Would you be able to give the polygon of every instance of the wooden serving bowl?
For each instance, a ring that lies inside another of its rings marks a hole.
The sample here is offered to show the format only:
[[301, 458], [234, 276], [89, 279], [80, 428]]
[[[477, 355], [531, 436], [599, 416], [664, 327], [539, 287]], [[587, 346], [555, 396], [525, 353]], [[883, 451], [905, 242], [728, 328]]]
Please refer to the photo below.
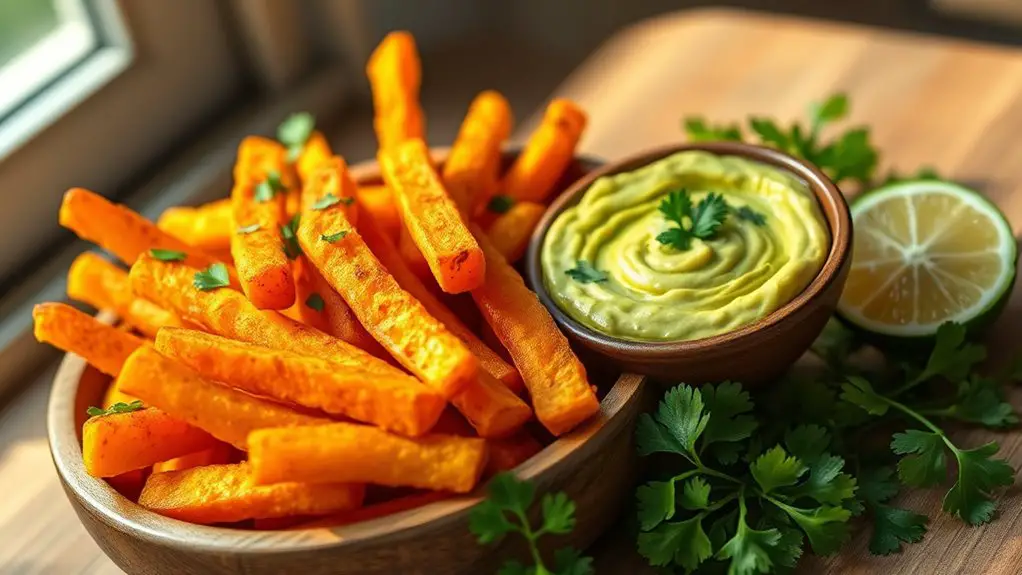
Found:
[[[81, 430], [88, 406], [99, 404], [109, 379], [91, 367], [79, 356], [67, 353], [55, 377], [47, 412], [48, 439], [54, 463], [66, 494], [84, 526], [107, 555], [127, 573], [166, 574], [301, 574], [364, 575], [427, 574], [432, 575], [493, 573], [509, 556], [525, 559], [524, 548], [514, 536], [494, 545], [478, 545], [468, 526], [469, 511], [485, 497], [485, 484], [473, 492], [374, 520], [333, 528], [258, 531], [196, 525], [156, 515], [123, 497], [105, 481], [87, 475], [82, 461]], [[530, 514], [535, 521], [540, 520], [539, 497], [547, 491], [563, 491], [577, 503], [577, 525], [570, 535], [550, 539], [551, 549], [567, 545], [585, 549], [612, 523], [629, 499], [636, 469], [632, 435], [635, 420], [642, 407], [643, 376], [613, 374], [591, 369], [594, 382], [603, 390], [600, 414], [560, 438], [515, 470], [518, 477], [535, 483], [537, 495]], [[380, 174], [373, 164], [355, 166], [352, 171], [360, 183], [372, 183]], [[579, 159], [568, 178], [592, 169], [596, 163]], [[111, 323], [116, 318], [106, 311], [98, 317]]]
[[[708, 142], [663, 147], [641, 153], [591, 171], [568, 187], [551, 205], [532, 236], [525, 264], [530, 285], [561, 327], [575, 343], [622, 370], [652, 376], [666, 383], [682, 381], [693, 384], [731, 380], [753, 386], [774, 380], [790, 367], [811, 345], [835, 310], [851, 265], [852, 247], [852, 224], [848, 206], [840, 190], [815, 166], [773, 149], [739, 142]], [[820, 272], [798, 296], [774, 312], [751, 324], [717, 336], [689, 341], [645, 342], [612, 337], [581, 324], [559, 308], [548, 292], [543, 281], [540, 256], [546, 234], [552, 223], [564, 210], [577, 204], [586, 190], [600, 177], [634, 170], [678, 152], [696, 150], [741, 157], [775, 167], [793, 174], [808, 185], [815, 196], [831, 235], [830, 249]]]

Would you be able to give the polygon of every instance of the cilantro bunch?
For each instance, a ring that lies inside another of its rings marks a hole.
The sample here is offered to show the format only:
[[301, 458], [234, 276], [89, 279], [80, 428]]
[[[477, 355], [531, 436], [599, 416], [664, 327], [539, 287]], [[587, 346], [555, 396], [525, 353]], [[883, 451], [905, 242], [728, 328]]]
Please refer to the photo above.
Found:
[[636, 493], [640, 531], [637, 550], [654, 566], [674, 566], [690, 572], [708, 563], [725, 562], [730, 573], [764, 573], [794, 566], [801, 555], [805, 539], [818, 554], [834, 553], [847, 537], [849, 519], [862, 508], [855, 497], [856, 480], [844, 471], [845, 460], [827, 451], [829, 443], [826, 430], [818, 426], [799, 426], [789, 431], [781, 441], [769, 447], [751, 438], [759, 426], [750, 396], [739, 384], [727, 382], [695, 388], [682, 384], [667, 392], [654, 415], [642, 414], [635, 435], [640, 456], [661, 453], [671, 456], [660, 469], [661, 479], [641, 485]]
[[[823, 101], [810, 105], [808, 126], [794, 122], [786, 128], [770, 118], [751, 117], [747, 125], [763, 145], [767, 145], [815, 164], [837, 183], [848, 180], [867, 185], [873, 181], [878, 161], [878, 152], [870, 141], [869, 128], [863, 126], [851, 128], [828, 139], [823, 136], [823, 131], [830, 125], [846, 117], [850, 108], [846, 94], [835, 94]], [[710, 125], [702, 117], [691, 117], [683, 120], [683, 127], [689, 139], [695, 141], [721, 140], [726, 141], [742, 141], [746, 138], [739, 124]]]
[[847, 535], [850, 518], [862, 514], [871, 533], [869, 551], [879, 555], [893, 553], [925, 536], [929, 517], [892, 503], [901, 490], [944, 486], [943, 510], [973, 526], [988, 522], [995, 516], [997, 491], [1014, 483], [1014, 469], [997, 455], [996, 441], [972, 447], [957, 440], [947, 426], [975, 425], [996, 429], [1017, 425], [1019, 416], [1007, 401], [1003, 385], [1022, 376], [1016, 368], [991, 377], [976, 371], [987, 355], [984, 346], [968, 341], [965, 326], [949, 323], [939, 328], [930, 354], [920, 357], [889, 350], [869, 365], [848, 360], [864, 345], [834, 321], [811, 348], [827, 365], [819, 374], [791, 376], [753, 398], [736, 383], [694, 388], [682, 384], [667, 393], [655, 414], [641, 416], [636, 435], [640, 455], [653, 455], [653, 480], [640, 487], [636, 495], [639, 527], [638, 550], [654, 565], [669, 565], [692, 571], [723, 562], [732, 574], [763, 573], [792, 567], [805, 550], [805, 541], [816, 554], [837, 552]]
[[498, 541], [508, 534], [516, 533], [524, 538], [534, 565], [526, 566], [516, 561], [509, 561], [499, 570], [498, 575], [590, 575], [594, 573], [591, 557], [585, 557], [576, 549], [569, 547], [559, 549], [554, 553], [552, 567], [548, 567], [539, 550], [538, 541], [545, 535], [560, 535], [570, 533], [575, 527], [575, 504], [562, 492], [545, 494], [541, 500], [542, 522], [539, 528], [533, 528], [527, 513], [535, 498], [535, 488], [530, 482], [520, 481], [511, 472], [503, 472], [494, 476], [489, 485], [489, 498], [471, 511], [469, 528], [481, 544], [490, 544]]

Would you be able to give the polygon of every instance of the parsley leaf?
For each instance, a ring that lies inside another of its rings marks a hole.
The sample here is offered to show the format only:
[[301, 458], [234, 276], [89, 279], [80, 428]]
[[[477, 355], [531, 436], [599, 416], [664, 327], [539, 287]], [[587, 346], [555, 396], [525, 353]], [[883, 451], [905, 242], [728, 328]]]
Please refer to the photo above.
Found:
[[703, 444], [708, 445], [718, 442], [734, 442], [749, 438], [757, 427], [757, 423], [751, 414], [753, 406], [748, 392], [744, 391], [740, 384], [728, 381], [714, 386], [703, 386], [699, 388], [702, 400], [708, 410], [714, 416], [708, 420], [703, 435]]
[[842, 392], [840, 396], [842, 400], [862, 408], [870, 414], [880, 416], [888, 412], [889, 404], [880, 395], [875, 392], [871, 384], [864, 378], [857, 376], [849, 376], [846, 383], [841, 386]]
[[776, 528], [761, 530], [752, 529], [746, 521], [746, 506], [743, 499], [739, 498], [741, 504], [737, 530], [734, 536], [721, 547], [715, 556], [721, 559], [731, 559], [729, 574], [741, 575], [773, 572], [776, 567], [786, 566], [793, 567], [799, 556], [792, 557], [786, 553], [782, 553], [782, 533]]
[[903, 543], [915, 543], [922, 539], [927, 530], [928, 517], [908, 510], [884, 504], [876, 504], [872, 509], [874, 524], [869, 546], [871, 553], [878, 555], [887, 555], [899, 551]]
[[140, 410], [145, 408], [141, 400], [135, 400], [129, 403], [118, 402], [105, 409], [98, 407], [92, 406], [87, 409], [87, 414], [91, 417], [97, 417], [114, 414], [127, 413]]
[[899, 476], [906, 485], [917, 487], [929, 487], [939, 483], [945, 479], [946, 471], [946, 460], [944, 450], [944, 443], [941, 436], [935, 433], [911, 429], [901, 433], [894, 434], [891, 444], [892, 451], [896, 454], [905, 455], [898, 463]]
[[[511, 472], [501, 472], [492, 478], [489, 485], [489, 497], [474, 508], [469, 515], [469, 528], [481, 544], [495, 543], [510, 533], [519, 533], [525, 540], [536, 563], [534, 567], [528, 568], [516, 562], [507, 562], [499, 573], [553, 573], [543, 563], [537, 544], [538, 540], [545, 534], [568, 534], [575, 528], [575, 504], [562, 492], [545, 494], [540, 503], [543, 519], [538, 529], [529, 524], [528, 511], [535, 497], [535, 488], [530, 482], [519, 481]], [[586, 575], [592, 573], [591, 558], [581, 556], [575, 549], [567, 548], [555, 552], [556, 575]]]
[[265, 179], [256, 184], [254, 192], [254, 199], [259, 202], [266, 202], [270, 201], [279, 193], [283, 193], [287, 189], [282, 182], [281, 177], [279, 172], [275, 170], [269, 170], [266, 174]]
[[710, 193], [694, 205], [687, 189], [670, 191], [657, 208], [669, 221], [677, 225], [659, 234], [656, 239], [662, 244], [681, 250], [689, 249], [692, 238], [705, 239], [712, 238], [731, 210], [721, 194]]
[[348, 234], [348, 231], [344, 230], [331, 234], [321, 234], [320, 239], [329, 243], [334, 243], [343, 238]]
[[1004, 460], [991, 458], [999, 449], [997, 442], [990, 442], [980, 447], [967, 450], [953, 449], [958, 465], [958, 478], [945, 497], [943, 503], [944, 510], [957, 516], [971, 525], [978, 525], [989, 522], [993, 517], [996, 506], [991, 493], [994, 488], [1009, 486], [1014, 483], [1014, 468]]
[[222, 263], [217, 262], [211, 265], [205, 270], [195, 273], [193, 283], [196, 288], [202, 291], [210, 291], [222, 287], [226, 287], [230, 285], [230, 280], [228, 271], [226, 266]]
[[299, 112], [288, 116], [277, 128], [277, 139], [288, 148], [287, 162], [293, 163], [297, 160], [314, 129], [315, 119], [313, 115], [307, 112]]
[[294, 260], [303, 253], [300, 245], [297, 239], [297, 231], [300, 225], [300, 213], [296, 213], [288, 223], [281, 227], [282, 245], [284, 253], [289, 260]]
[[187, 255], [185, 252], [172, 250], [160, 249], [153, 248], [149, 250], [149, 254], [154, 258], [161, 261], [170, 262], [182, 261], [186, 259]]
[[939, 326], [936, 336], [934, 347], [924, 368], [911, 382], [921, 382], [937, 377], [942, 377], [950, 381], [959, 381], [965, 379], [978, 363], [984, 360], [987, 352], [983, 346], [966, 342], [966, 329], [964, 325], [948, 322]]
[[306, 298], [305, 305], [311, 309], [317, 312], [322, 312], [324, 308], [325, 303], [321, 296], [317, 293], [313, 292]]
[[707, 509], [709, 506], [709, 499], [711, 487], [703, 478], [696, 476], [685, 483], [679, 503], [684, 508], [690, 510], [696, 510]]
[[247, 226], [241, 226], [236, 229], [237, 234], [245, 235], [249, 234], [261, 229], [261, 224], [255, 223]]
[[698, 515], [686, 520], [661, 524], [651, 531], [640, 533], [637, 540], [638, 552], [654, 566], [666, 566], [673, 562], [688, 570], [693, 570], [701, 563], [712, 556], [712, 544], [702, 526], [703, 515]]
[[734, 210], [734, 213], [739, 219], [750, 222], [757, 226], [763, 226], [766, 222], [766, 217], [761, 213], [754, 210], [748, 206], [742, 206]]
[[848, 98], [846, 94], [840, 93], [831, 96], [821, 103], [815, 103], [810, 106], [810, 113], [812, 129], [812, 134], [817, 134], [825, 124], [842, 119], [847, 115], [849, 108]]
[[321, 211], [337, 204], [350, 205], [354, 202], [354, 198], [348, 197], [337, 197], [331, 193], [327, 193], [315, 201], [312, 206], [313, 210]]
[[564, 272], [571, 278], [580, 283], [599, 283], [607, 281], [608, 275], [604, 272], [595, 268], [592, 264], [585, 260], [578, 260], [575, 267]]
[[490, 199], [487, 205], [487, 210], [494, 213], [501, 214], [508, 212], [515, 203], [515, 201], [513, 197], [506, 195], [496, 195]]
[[644, 531], [652, 529], [664, 521], [673, 518], [675, 511], [675, 484], [673, 479], [669, 481], [653, 481], [639, 487], [636, 492], [637, 512], [641, 527]]
[[798, 458], [788, 455], [782, 447], [778, 445], [772, 448], [758, 458], [751, 464], [750, 469], [753, 476], [762, 489], [764, 493], [770, 493], [778, 488], [795, 485], [800, 477], [808, 470]]
[[689, 140], [694, 141], [741, 141], [743, 139], [740, 128], [737, 124], [713, 126], [708, 125], [703, 118], [697, 117], [683, 119], [682, 126]]

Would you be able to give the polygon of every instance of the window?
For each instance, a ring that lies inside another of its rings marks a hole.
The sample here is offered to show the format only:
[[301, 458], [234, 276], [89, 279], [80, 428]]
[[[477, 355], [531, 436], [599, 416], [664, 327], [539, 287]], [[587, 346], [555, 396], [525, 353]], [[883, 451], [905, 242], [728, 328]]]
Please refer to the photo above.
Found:
[[8, 88], [0, 92], [0, 118], [8, 115], [14, 109], [85, 57], [96, 46], [97, 38], [84, 5], [76, 0], [54, 2], [33, 0], [8, 0], [0, 9], [0, 85]]
[[0, 11], [0, 133], [0, 282], [62, 235], [55, 219], [62, 193], [71, 186], [84, 186], [109, 196], [123, 191], [126, 184], [202, 127], [203, 123], [241, 95], [243, 68], [233, 42], [232, 23], [223, 3], [198, 0], [1, 0]]

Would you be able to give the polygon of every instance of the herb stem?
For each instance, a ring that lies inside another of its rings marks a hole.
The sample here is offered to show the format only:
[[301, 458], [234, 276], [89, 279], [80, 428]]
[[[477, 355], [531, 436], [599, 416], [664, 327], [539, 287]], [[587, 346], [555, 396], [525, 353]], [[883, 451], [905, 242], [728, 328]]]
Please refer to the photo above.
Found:
[[537, 574], [548, 573], [541, 556], [536, 541], [542, 534], [542, 529], [534, 532], [523, 508], [517, 508], [513, 511], [520, 522], [521, 526], [519, 530], [528, 542], [529, 550], [535, 564], [535, 571]]
[[957, 457], [959, 450], [955, 444], [948, 438], [943, 429], [933, 423], [926, 417], [920, 413], [888, 397], [878, 394], [878, 396], [890, 405], [901, 412], [920, 423], [929, 430], [941, 438], [944, 443]]

